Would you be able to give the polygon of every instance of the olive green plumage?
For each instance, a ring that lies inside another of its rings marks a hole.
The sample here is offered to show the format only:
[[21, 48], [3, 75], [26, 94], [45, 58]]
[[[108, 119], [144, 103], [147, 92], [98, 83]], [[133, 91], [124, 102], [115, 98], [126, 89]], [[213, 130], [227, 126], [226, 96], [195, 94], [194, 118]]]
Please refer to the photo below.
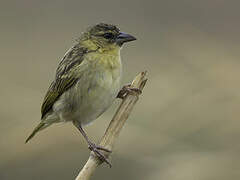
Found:
[[79, 123], [81, 125], [87, 124], [95, 119], [103, 113], [112, 103], [117, 94], [120, 89], [120, 84], [122, 68], [120, 56], [120, 49], [123, 43], [134, 40], [134, 37], [121, 32], [116, 26], [108, 24], [101, 23], [89, 28], [86, 32], [85, 31], [74, 46], [67, 51], [60, 63], [56, 71], [56, 75], [47, 92], [41, 108], [41, 122], [34, 130], [31, 135], [27, 138], [26, 143], [39, 131], [49, 126], [54, 123], [72, 121]]
[[60, 63], [56, 73], [55, 81], [53, 81], [48, 90], [43, 102], [41, 109], [42, 119], [46, 114], [49, 110], [50, 110], [57, 99], [69, 88], [73, 86], [78, 79], [80, 75], [80, 74], [76, 72], [77, 70], [78, 65], [84, 60], [83, 55], [87, 53], [87, 49], [82, 47], [78, 47], [79, 45], [77, 44], [71, 49], [69, 53], [66, 54]]

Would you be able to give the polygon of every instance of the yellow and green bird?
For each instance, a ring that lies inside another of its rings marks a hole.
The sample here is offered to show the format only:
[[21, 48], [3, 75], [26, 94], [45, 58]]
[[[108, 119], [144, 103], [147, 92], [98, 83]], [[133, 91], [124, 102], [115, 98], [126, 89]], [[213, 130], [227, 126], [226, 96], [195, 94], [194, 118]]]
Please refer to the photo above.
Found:
[[115, 25], [100, 23], [87, 29], [87, 31], [83, 33], [74, 46], [69, 49], [64, 56], [58, 66], [55, 77], [48, 90], [44, 99], [41, 109], [42, 118], [39, 124], [33, 131], [26, 141], [27, 142], [38, 132], [55, 123], [62, 122], [72, 122], [79, 130], [87, 141], [90, 150], [95, 152], [96, 155], [105, 162], [109, 163], [100, 150], [109, 151], [106, 149], [98, 146], [91, 142], [82, 128], [85, 125], [91, 122], [100, 116], [103, 112], [107, 110], [117, 96], [120, 89], [120, 84], [122, 73], [122, 67], [120, 55], [120, 49], [124, 43], [136, 40], [136, 38], [128, 34], [121, 32]]

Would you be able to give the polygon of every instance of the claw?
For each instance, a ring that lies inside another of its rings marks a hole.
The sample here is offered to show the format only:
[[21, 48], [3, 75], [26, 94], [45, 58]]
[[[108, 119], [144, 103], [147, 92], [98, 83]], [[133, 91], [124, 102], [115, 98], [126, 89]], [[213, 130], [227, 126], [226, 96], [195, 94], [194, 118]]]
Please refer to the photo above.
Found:
[[106, 152], [111, 153], [112, 151], [106, 148], [99, 146], [96, 145], [96, 149], [101, 150]]
[[81, 125], [78, 121], [73, 121], [73, 123], [78, 129], [83, 136], [87, 142], [88, 143], [88, 147], [91, 151], [95, 153], [95, 154], [102, 162], [106, 162], [109, 166], [111, 168], [112, 166], [108, 159], [107, 158], [101, 151], [105, 151], [106, 152], [111, 153], [111, 150], [109, 150], [103, 147], [99, 146], [98, 146], [90, 141], [87, 135], [83, 129]]
[[101, 151], [105, 151], [106, 152], [111, 153], [112, 151], [100, 146], [95, 145], [97, 144], [92, 143], [90, 144], [89, 144], [88, 148], [95, 153], [96, 156], [102, 161], [108, 164], [111, 169], [112, 166], [109, 160], [108, 159]]
[[123, 87], [119, 92], [117, 96], [117, 98], [124, 99], [125, 98], [127, 94], [132, 94], [133, 95], [138, 94], [138, 95], [142, 93], [141, 89], [137, 88], [129, 87], [132, 85], [127, 85], [123, 86]]

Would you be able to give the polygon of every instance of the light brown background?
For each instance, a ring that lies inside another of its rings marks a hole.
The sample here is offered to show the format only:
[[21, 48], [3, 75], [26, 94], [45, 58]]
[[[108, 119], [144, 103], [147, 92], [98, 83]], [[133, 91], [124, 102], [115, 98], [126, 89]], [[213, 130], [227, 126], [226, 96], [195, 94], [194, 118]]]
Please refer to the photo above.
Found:
[[[139, 102], [135, 108], [122, 132], [111, 159], [114, 168], [108, 169], [105, 165], [97, 170], [92, 180], [102, 179], [171, 180], [217, 180], [240, 179], [240, 147], [239, 143], [240, 131], [239, 114], [240, 94], [240, 45], [239, 41], [240, 23], [240, 1], [228, 0], [169, 0], [149, 1], [128, 0], [114, 1], [107, 0], [95, 1], [62, 1], [42, 1], [23, 0], [21, 1], [1, 1], [0, 14], [0, 80], [1, 84], [0, 91], [0, 180], [33, 180], [73, 179], [88, 157], [89, 153], [85, 142], [77, 130], [70, 124], [57, 124], [40, 133], [28, 144], [24, 144], [25, 139], [40, 120], [40, 107], [46, 91], [53, 77], [57, 65], [67, 49], [72, 45], [75, 38], [90, 25], [100, 22], [116, 23], [124, 31], [134, 35], [139, 39], [125, 46], [122, 51], [122, 56], [124, 67], [124, 80], [123, 84], [129, 82], [139, 71], [148, 70], [149, 74], [149, 81]], [[86, 129], [89, 135], [94, 140], [98, 142], [119, 103], [118, 99], [112, 108]]]

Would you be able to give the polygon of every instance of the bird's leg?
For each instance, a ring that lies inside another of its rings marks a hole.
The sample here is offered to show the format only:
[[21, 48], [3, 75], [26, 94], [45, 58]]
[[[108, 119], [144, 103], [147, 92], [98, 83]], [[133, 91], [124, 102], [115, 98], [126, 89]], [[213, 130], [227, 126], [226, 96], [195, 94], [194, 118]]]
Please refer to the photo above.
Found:
[[142, 92], [139, 88], [135, 88], [131, 87], [131, 84], [126, 84], [128, 85], [124, 85], [122, 89], [118, 92], [117, 98], [124, 99], [127, 94], [131, 94], [133, 95], [138, 94], [138, 95], [142, 93]]
[[95, 153], [98, 158], [102, 161], [105, 162], [111, 167], [111, 164], [107, 158], [101, 151], [105, 151], [111, 153], [112, 151], [100, 146], [96, 145], [96, 144], [91, 142], [88, 137], [84, 130], [83, 129], [80, 123], [76, 121], [73, 122], [73, 123], [78, 129], [83, 136], [87, 142], [88, 144], [88, 148]]

